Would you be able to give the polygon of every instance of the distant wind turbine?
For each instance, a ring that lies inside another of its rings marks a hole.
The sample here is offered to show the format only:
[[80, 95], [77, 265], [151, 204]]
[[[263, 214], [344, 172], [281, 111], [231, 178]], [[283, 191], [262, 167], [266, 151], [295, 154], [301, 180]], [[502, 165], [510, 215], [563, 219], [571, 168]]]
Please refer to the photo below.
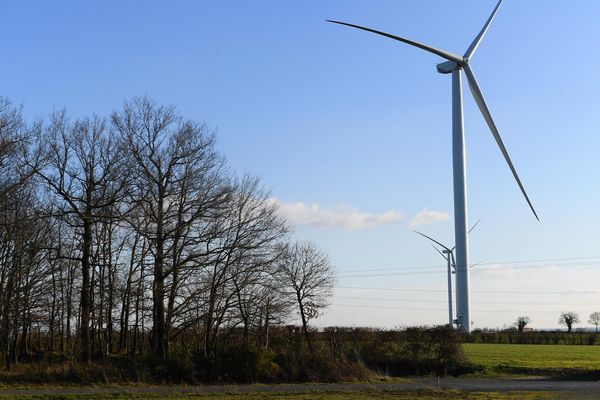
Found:
[[444, 74], [452, 74], [452, 140], [453, 162], [454, 206], [455, 240], [456, 248], [456, 262], [457, 319], [459, 329], [469, 332], [471, 331], [470, 301], [469, 260], [467, 229], [467, 201], [463, 111], [461, 70], [465, 73], [471, 93], [516, 181], [535, 217], [540, 220], [528, 196], [505, 147], [470, 65], [470, 61], [476, 51], [501, 5], [503, 0], [499, 0], [496, 6], [480, 32], [462, 57], [446, 51], [411, 40], [369, 28], [339, 21], [327, 20], [330, 22], [355, 28], [381, 35], [413, 46], [437, 55], [448, 61], [437, 65], [437, 72]]
[[[437, 240], [425, 234], [418, 231], [413, 231], [431, 241], [442, 248], [442, 251], [432, 244], [432, 247], [447, 261], [447, 276], [448, 298], [449, 326], [453, 326], [455, 322], [453, 314], [452, 293], [452, 275], [453, 271], [456, 272], [456, 263], [454, 255], [455, 246], [450, 249], [449, 247], [443, 244]], [[482, 219], [478, 219], [474, 225], [468, 230], [468, 235], [478, 225], [481, 220]]]

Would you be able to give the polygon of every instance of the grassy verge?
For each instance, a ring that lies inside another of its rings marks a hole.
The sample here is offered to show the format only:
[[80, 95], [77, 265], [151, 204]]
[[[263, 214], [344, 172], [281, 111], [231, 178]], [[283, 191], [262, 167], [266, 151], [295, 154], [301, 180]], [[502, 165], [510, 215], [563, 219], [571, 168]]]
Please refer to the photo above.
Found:
[[569, 399], [562, 394], [543, 392], [514, 392], [500, 393], [496, 392], [474, 393], [455, 391], [369, 391], [350, 393], [346, 392], [318, 393], [255, 393], [233, 394], [209, 394], [177, 395], [142, 394], [72, 395], [14, 396], [7, 397], [0, 394], [0, 399], [31, 400], [53, 399], [76, 400], [92, 399], [97, 400], [142, 399], [155, 400], [159, 399], [178, 400], [189, 400], [193, 399], [200, 400], [370, 400], [374, 398], [385, 400], [431, 400], [435, 399], [450, 400], [460, 399], [465, 400], [504, 400], [515, 399], [528, 400]]
[[508, 344], [463, 344], [463, 349], [468, 359], [475, 367], [478, 375], [493, 376], [535, 375], [567, 379], [600, 379], [600, 346], [556, 345], [530, 345]]

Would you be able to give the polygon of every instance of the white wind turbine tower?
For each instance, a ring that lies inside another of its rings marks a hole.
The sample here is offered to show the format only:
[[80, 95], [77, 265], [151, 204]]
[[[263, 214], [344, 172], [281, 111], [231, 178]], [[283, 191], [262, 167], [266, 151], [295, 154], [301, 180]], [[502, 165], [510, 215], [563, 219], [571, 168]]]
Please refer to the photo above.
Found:
[[363, 30], [387, 37], [408, 44], [439, 56], [448, 61], [437, 65], [437, 72], [444, 74], [452, 74], [452, 138], [455, 236], [456, 250], [456, 274], [457, 314], [458, 328], [467, 332], [471, 332], [470, 300], [469, 259], [467, 229], [467, 201], [464, 134], [462, 90], [462, 83], [461, 70], [465, 73], [472, 95], [516, 181], [535, 217], [540, 220], [524, 188], [506, 149], [483, 96], [470, 64], [472, 58], [496, 14], [503, 0], [500, 0], [480, 32], [462, 57], [418, 42], [361, 26], [338, 21], [329, 20], [327, 21]]

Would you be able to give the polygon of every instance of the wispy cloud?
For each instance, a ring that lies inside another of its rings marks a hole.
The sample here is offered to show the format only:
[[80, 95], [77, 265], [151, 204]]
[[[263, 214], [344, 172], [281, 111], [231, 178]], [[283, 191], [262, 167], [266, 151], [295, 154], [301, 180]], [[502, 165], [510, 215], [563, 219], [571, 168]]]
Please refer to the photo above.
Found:
[[284, 203], [272, 197], [271, 201], [275, 202], [279, 207], [282, 213], [293, 223], [300, 225], [306, 225], [324, 228], [333, 228], [349, 230], [357, 230], [376, 227], [387, 224], [395, 223], [401, 220], [403, 216], [399, 212], [392, 210], [382, 213], [372, 213], [364, 212], [350, 206], [341, 204], [333, 208], [322, 207], [319, 203], [313, 203], [309, 204], [302, 202]]
[[424, 210], [415, 215], [415, 217], [411, 220], [410, 225], [413, 228], [437, 222], [445, 221], [449, 219], [449, 214], [445, 212], [441, 212], [432, 210], [424, 209]]

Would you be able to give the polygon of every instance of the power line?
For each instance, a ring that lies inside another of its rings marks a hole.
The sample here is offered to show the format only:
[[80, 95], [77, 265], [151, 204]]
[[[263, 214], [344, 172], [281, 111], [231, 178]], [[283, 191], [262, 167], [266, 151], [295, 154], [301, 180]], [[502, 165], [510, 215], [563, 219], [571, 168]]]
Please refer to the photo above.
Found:
[[418, 307], [405, 307], [383, 306], [366, 306], [362, 305], [342, 304], [332, 303], [331, 306], [342, 307], [358, 308], [379, 309], [388, 309], [403, 310], [426, 311], [440, 311], [447, 312], [447, 310], [441, 309], [424, 308]]
[[[471, 290], [472, 293], [501, 294], [600, 294], [600, 291], [594, 291], [590, 290], [584, 291], [512, 291], [490, 290]], [[442, 292], [446, 293], [448, 290], [420, 289], [398, 288], [381, 288], [357, 287], [339, 286], [340, 289], [363, 290], [386, 291], [396, 291], [413, 292], [436, 293]]]
[[[395, 276], [418, 275], [438, 274], [445, 273], [446, 266], [439, 266], [437, 267], [424, 267], [427, 268], [439, 268], [439, 271], [406, 272], [397, 272], [374, 274], [363, 274], [341, 275], [337, 276], [340, 278], [355, 278], [374, 277]], [[582, 267], [600, 267], [600, 262], [591, 262], [568, 263], [563, 263], [551, 265], [545, 264], [515, 266], [511, 268], [514, 270], [547, 269], [551, 269], [569, 267], [573, 268]], [[512, 264], [510, 263], [482, 263], [477, 264], [477, 268], [472, 270], [472, 272], [486, 272], [495, 271], [498, 269], [489, 269], [492, 266]], [[411, 270], [417, 268], [406, 268]]]
[[[534, 262], [549, 262], [568, 261], [583, 260], [600, 259], [600, 256], [587, 256], [585, 257], [555, 258], [550, 258], [532, 259], [517, 261], [508, 261], [488, 262], [477, 264], [482, 266], [487, 265], [499, 265], [522, 264], [526, 264]], [[377, 268], [355, 269], [350, 269], [344, 271], [346, 272], [376, 272], [383, 271], [381, 272], [389, 271], [433, 269], [440, 268], [446, 268], [446, 265], [428, 265], [430, 266], [408, 267], [387, 267]]]
[[[447, 299], [443, 300], [431, 300], [409, 299], [381, 298], [366, 297], [352, 296], [333, 296], [337, 299], [362, 300], [403, 303], [422, 303], [443, 304], [447, 304]], [[557, 306], [567, 305], [582, 306], [591, 304], [589, 302], [583, 303], [559, 302], [508, 302], [502, 301], [501, 305], [559, 305]], [[496, 302], [477, 301], [477, 305], [478, 304], [500, 305], [500, 303], [496, 301]]]
[[[408, 310], [413, 311], [432, 311], [447, 312], [447, 309], [419, 308], [421, 307], [405, 307], [383, 306], [370, 306], [350, 304], [343, 304], [333, 303], [330, 305], [338, 307], [358, 308], [375, 309], [391, 309], [404, 311]], [[524, 308], [526, 309], [512, 310], [503, 309], [499, 310], [492, 310], [472, 309], [472, 311], [483, 313], [553, 313], [553, 314], [562, 312], [565, 310], [534, 310]]]
[[373, 277], [396, 276], [422, 275], [426, 275], [437, 274], [446, 273], [441, 270], [439, 271], [426, 271], [418, 272], [392, 273], [374, 274], [370, 274], [348, 275], [338, 275], [337, 278], [356, 278]]

